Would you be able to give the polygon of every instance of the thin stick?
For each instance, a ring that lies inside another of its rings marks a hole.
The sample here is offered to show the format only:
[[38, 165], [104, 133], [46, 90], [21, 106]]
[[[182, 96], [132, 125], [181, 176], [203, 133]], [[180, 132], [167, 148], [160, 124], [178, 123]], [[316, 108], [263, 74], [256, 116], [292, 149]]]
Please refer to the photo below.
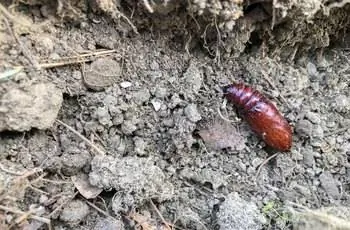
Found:
[[151, 204], [153, 208], [156, 212], [162, 221], [163, 223], [166, 227], [166, 228], [170, 230], [171, 229], [172, 229], [162, 215], [151, 199], [150, 200], [150, 204]]
[[[273, 89], [279, 91], [274, 82], [263, 70], [262, 73], [262, 74], [265, 79], [270, 85]], [[288, 109], [291, 109], [291, 107], [287, 100], [286, 99], [282, 94], [279, 94], [279, 96], [281, 99], [283, 103], [287, 105]]]
[[0, 12], [6, 17], [12, 21], [17, 23], [23, 26], [27, 27], [31, 27], [33, 25], [29, 24], [23, 23], [23, 21], [18, 20], [18, 18], [14, 16], [9, 12], [8, 11], [6, 8], [7, 7], [4, 7], [0, 2]]
[[143, 0], [143, 3], [146, 8], [150, 13], [154, 13], [154, 11], [149, 2], [147, 1], [149, 0]]
[[[0, 204], [0, 209], [4, 211], [10, 212], [16, 214], [23, 215], [27, 215], [27, 212], [22, 211], [14, 209], [1, 205]], [[36, 216], [38, 215], [29, 214], [28, 217], [29, 218], [45, 223], [49, 225], [50, 225], [51, 222], [50, 219], [44, 217]]]
[[[94, 57], [105, 56], [112, 53], [114, 53], [118, 50], [112, 49], [114, 50], [106, 50], [98, 51], [86, 54], [79, 55], [70, 57], [65, 57], [57, 60], [57, 61], [49, 63], [39, 63], [38, 66], [40, 68], [50, 68], [63, 66], [73, 64], [86, 62], [90, 61], [90, 58]], [[18, 66], [13, 67], [16, 68], [27, 68], [29, 67]]]
[[347, 126], [342, 128], [326, 133], [324, 136], [326, 137], [341, 133], [346, 131], [349, 130], [350, 126]]
[[223, 116], [221, 112], [220, 107], [217, 107], [217, 111], [221, 119], [222, 119], [227, 122], [231, 123], [235, 123], [235, 121], [229, 119]]
[[0, 169], [5, 172], [9, 174], [14, 174], [12, 175], [20, 176], [24, 174], [22, 173], [20, 173], [6, 169], [0, 162]]
[[37, 68], [38, 64], [39, 64], [34, 58], [30, 50], [26, 48], [23, 44], [19, 39], [18, 36], [9, 23], [6, 17], [4, 17], [4, 21], [9, 31], [9, 32], [13, 38], [17, 43], [19, 46], [19, 47], [23, 54], [33, 66]]
[[69, 202], [76, 196], [80, 193], [78, 191], [74, 193], [73, 196], [69, 197], [68, 196], [64, 202], [63, 202], [52, 211], [48, 216], [51, 217], [60, 210], [61, 210], [61, 208], [67, 204]]
[[257, 179], [263, 166], [267, 164], [270, 160], [277, 156], [279, 153], [276, 153], [272, 155], [262, 162], [259, 167], [257, 171], [256, 177]]
[[92, 148], [98, 153], [102, 155], [106, 155], [104, 151], [99, 148], [89, 140], [74, 129], [72, 127], [57, 119], [56, 118], [56, 122], [62, 125], [71, 131], [84, 141]]
[[106, 211], [105, 211], [98, 207], [97, 206], [86, 199], [85, 198], [85, 202], [90, 206], [96, 210], [98, 212], [106, 216], [107, 217], [109, 217], [115, 220], [117, 220], [112, 216]]

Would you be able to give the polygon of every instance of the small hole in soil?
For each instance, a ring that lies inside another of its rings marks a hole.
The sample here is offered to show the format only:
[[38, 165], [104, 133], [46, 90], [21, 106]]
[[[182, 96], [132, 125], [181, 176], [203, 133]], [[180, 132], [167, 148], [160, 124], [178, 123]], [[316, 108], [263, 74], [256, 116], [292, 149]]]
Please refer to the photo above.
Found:
[[193, 143], [191, 147], [191, 149], [195, 150], [199, 150], [200, 149], [200, 145], [197, 141], [196, 143]]
[[210, 188], [208, 189], [213, 190], [213, 186], [212, 183], [208, 182], [206, 182], [202, 185], [205, 187]]

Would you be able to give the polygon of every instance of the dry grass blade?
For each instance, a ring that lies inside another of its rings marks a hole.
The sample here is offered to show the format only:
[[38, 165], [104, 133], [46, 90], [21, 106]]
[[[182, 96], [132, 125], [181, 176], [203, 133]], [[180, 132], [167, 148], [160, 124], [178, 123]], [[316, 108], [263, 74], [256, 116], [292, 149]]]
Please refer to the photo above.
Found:
[[153, 208], [156, 212], [162, 221], [165, 226], [165, 227], [167, 230], [171, 230], [172, 229], [169, 225], [168, 223], [164, 218], [156, 206], [153, 202], [154, 201], [150, 200], [150, 204], [151, 204]]
[[27, 21], [22, 21], [17, 18], [17, 17], [13, 15], [0, 3], [0, 10], [1, 14], [0, 15], [3, 15], [10, 20], [16, 23], [26, 27], [32, 27], [33, 25], [26, 22]]
[[[350, 223], [348, 219], [344, 219], [332, 214], [327, 211], [328, 208], [324, 208], [317, 210], [312, 210], [306, 207], [299, 204], [293, 202], [289, 202], [287, 206], [290, 212], [293, 214], [295, 218], [294, 222], [298, 223], [299, 222], [303, 222], [307, 224], [306, 226], [313, 227], [314, 223], [318, 226], [322, 226], [321, 230], [322, 229], [336, 229], [349, 230], [350, 228]], [[341, 211], [340, 207], [337, 207], [342, 214], [345, 210]]]
[[57, 119], [56, 118], [56, 122], [62, 125], [71, 131], [84, 141], [92, 148], [98, 153], [102, 155], [106, 155], [104, 151], [99, 148], [93, 143], [81, 134], [75, 130], [75, 129], [63, 122]]
[[[78, 55], [70, 57], [66, 57], [56, 60], [53, 62], [43, 63], [39, 63], [38, 66], [40, 68], [51, 68], [58, 67], [75, 64], [79, 63], [83, 63], [91, 61], [93, 57], [100, 57], [109, 55], [116, 52], [118, 50], [112, 49], [114, 50], [103, 50], [95, 51], [90, 53]], [[16, 68], [26, 68], [28, 67], [18, 66], [13, 67]]]
[[257, 171], [256, 176], [256, 181], [258, 181], [257, 179], [260, 173], [263, 166], [267, 164], [270, 160], [277, 156], [279, 153], [276, 153], [272, 155], [263, 161], [260, 165]]

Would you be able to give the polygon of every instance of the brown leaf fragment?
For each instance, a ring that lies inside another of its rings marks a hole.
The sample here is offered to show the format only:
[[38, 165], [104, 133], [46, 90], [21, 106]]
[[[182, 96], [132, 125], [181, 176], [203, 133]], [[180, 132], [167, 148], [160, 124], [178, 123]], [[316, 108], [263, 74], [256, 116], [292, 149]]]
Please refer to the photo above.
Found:
[[80, 175], [72, 176], [72, 178], [71, 178], [75, 187], [76, 187], [80, 194], [87, 199], [92, 199], [97, 197], [97, 196], [104, 190], [97, 187], [93, 186], [89, 183], [88, 176], [85, 174], [78, 174]]

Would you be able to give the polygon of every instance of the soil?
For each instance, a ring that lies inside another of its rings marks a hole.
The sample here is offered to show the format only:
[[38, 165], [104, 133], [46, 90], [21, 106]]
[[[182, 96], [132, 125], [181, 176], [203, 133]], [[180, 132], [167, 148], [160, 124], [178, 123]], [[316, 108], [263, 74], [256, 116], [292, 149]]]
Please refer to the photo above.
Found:
[[[240, 1], [130, 1], [1, 1], [0, 46], [0, 229], [215, 229], [219, 230], [268, 229], [327, 229], [349, 229], [350, 183], [350, 41], [347, 36], [349, 8], [346, 4], [325, 3], [323, 14], [318, 0], [313, 6], [287, 1], [274, 5], [268, 1], [252, 1], [247, 7]], [[233, 82], [243, 82], [252, 86], [272, 100], [293, 128], [293, 146], [289, 152], [276, 154], [254, 134], [233, 106], [223, 98], [221, 88]], [[300, 17], [315, 23], [301, 25]], [[303, 9], [303, 15], [295, 13], [294, 8]]]

